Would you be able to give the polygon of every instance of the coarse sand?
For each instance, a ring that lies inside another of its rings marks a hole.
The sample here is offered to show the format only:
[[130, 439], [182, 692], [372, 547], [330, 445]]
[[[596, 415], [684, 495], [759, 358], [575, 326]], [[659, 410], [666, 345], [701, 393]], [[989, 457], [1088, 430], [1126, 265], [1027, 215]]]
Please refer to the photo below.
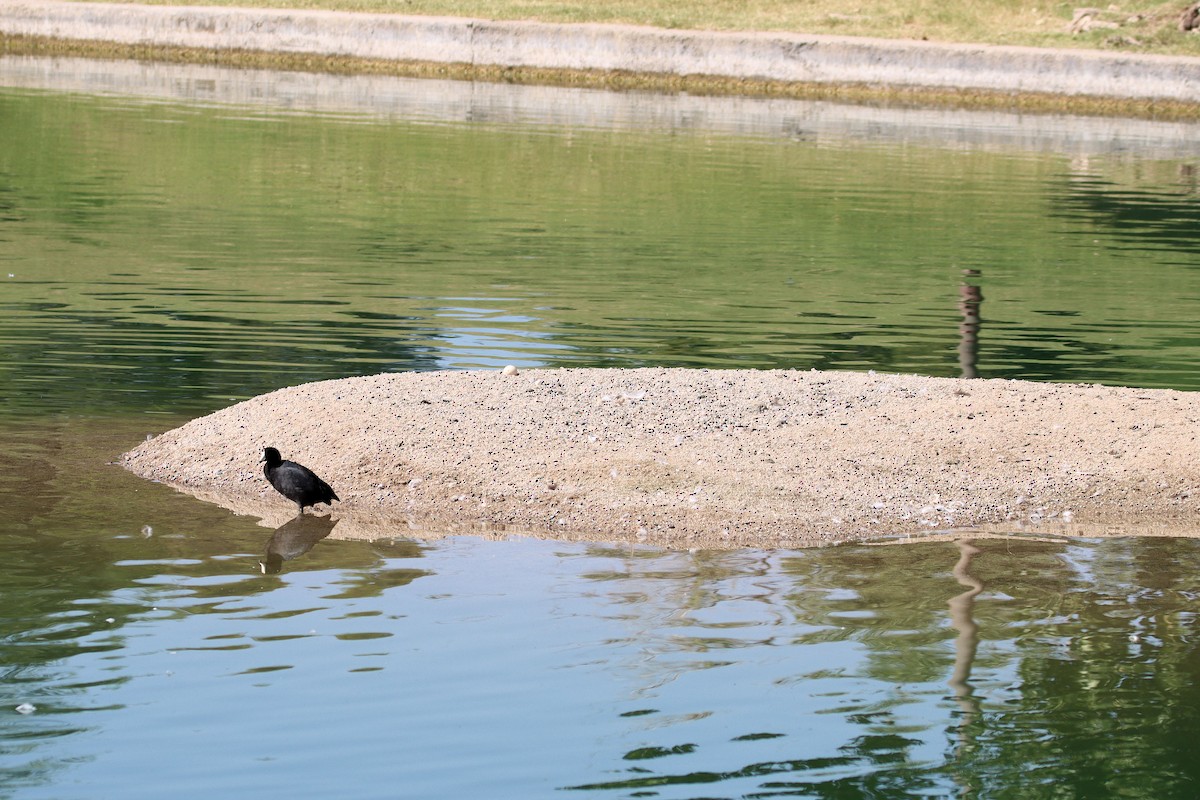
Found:
[[121, 457], [127, 469], [277, 527], [295, 515], [295, 506], [269, 488], [258, 462], [266, 445], [318, 472], [343, 499], [332, 508], [338, 539], [469, 533], [484, 535], [522, 534], [682, 547], [794, 547], [944, 531], [1029, 529], [1091, 534], [1101, 532], [1196, 534], [1200, 499], [1199, 393], [1001, 380], [970, 380], [869, 373], [648, 368], [396, 373], [304, 384], [255, 397], [150, 439]]

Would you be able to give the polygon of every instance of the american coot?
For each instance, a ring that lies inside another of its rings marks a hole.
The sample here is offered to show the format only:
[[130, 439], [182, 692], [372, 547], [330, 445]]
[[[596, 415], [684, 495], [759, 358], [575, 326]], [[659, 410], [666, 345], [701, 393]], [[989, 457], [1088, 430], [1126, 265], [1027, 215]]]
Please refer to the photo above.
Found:
[[267, 446], [264, 450], [264, 474], [273, 487], [290, 500], [298, 504], [300, 514], [304, 514], [304, 508], [319, 503], [331, 504], [333, 500], [340, 500], [331, 487], [308, 468], [302, 465], [282, 459], [278, 449]]

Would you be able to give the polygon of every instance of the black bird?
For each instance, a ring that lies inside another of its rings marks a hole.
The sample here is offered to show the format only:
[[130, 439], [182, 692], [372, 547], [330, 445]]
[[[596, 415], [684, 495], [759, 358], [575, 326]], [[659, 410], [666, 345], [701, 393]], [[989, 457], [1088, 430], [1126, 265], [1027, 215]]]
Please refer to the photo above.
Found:
[[331, 487], [308, 468], [302, 465], [282, 459], [278, 449], [267, 446], [264, 450], [264, 474], [273, 487], [287, 498], [298, 504], [300, 514], [304, 513], [305, 506], [312, 506], [318, 503], [331, 504], [333, 500], [340, 500]]

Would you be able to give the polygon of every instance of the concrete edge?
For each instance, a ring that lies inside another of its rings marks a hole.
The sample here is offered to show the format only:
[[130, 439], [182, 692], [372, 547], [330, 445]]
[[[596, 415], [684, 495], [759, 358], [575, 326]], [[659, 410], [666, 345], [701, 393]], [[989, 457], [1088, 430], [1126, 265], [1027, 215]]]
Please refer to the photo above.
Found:
[[748, 95], [598, 91], [538, 84], [238, 68], [207, 64], [0, 54], [0, 88], [13, 89], [232, 107], [231, 113], [300, 113], [492, 126], [548, 126], [556, 129], [613, 130], [786, 139], [812, 143], [853, 141], [926, 146], [942, 149], [1041, 152], [1085, 156], [1137, 154], [1139, 158], [1200, 158], [1200, 121], [1190, 121], [951, 108], [921, 105], [879, 105]]
[[558, 24], [321, 11], [143, 5], [20, 0], [0, 0], [0, 34], [145, 46], [161, 46], [557, 70], [627, 71], [636, 73], [826, 84], [862, 84], [909, 88], [948, 88], [995, 92], [1200, 102], [1200, 58], [982, 45], [963, 45], [785, 33], [745, 33], [678, 31], [622, 25]]

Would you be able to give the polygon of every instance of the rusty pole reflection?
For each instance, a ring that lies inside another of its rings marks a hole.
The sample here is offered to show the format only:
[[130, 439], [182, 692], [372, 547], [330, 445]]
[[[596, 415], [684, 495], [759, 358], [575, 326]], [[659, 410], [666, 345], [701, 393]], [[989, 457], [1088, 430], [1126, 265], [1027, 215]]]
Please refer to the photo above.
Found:
[[[983, 591], [984, 583], [970, 574], [972, 559], [983, 551], [974, 546], [970, 540], [960, 539], [955, 542], [959, 552], [959, 558], [952, 571], [957, 582], [968, 589], [948, 601], [950, 622], [957, 633], [955, 644], [955, 662], [948, 684], [962, 713], [961, 721], [958, 727], [958, 758], [964, 757], [970, 744], [970, 726], [977, 716], [979, 709], [970, 680], [971, 672], [978, 648], [979, 628], [973, 617], [975, 597]], [[959, 776], [962, 786], [962, 798], [974, 797], [972, 777], [964, 774]]]
[[977, 378], [978, 338], [981, 325], [980, 308], [983, 298], [980, 286], [972, 282], [972, 278], [979, 278], [980, 270], [966, 269], [962, 271], [966, 282], [959, 289], [959, 309], [962, 315], [962, 321], [960, 325], [960, 342], [958, 348], [960, 369], [963, 378]]
[[978, 644], [978, 627], [973, 618], [974, 598], [984, 590], [984, 584], [969, 573], [972, 558], [983, 551], [975, 547], [970, 540], [956, 540], [960, 556], [952, 572], [957, 582], [968, 589], [948, 601], [951, 624], [958, 634], [955, 643], [955, 661], [952, 675], [948, 682], [964, 712], [974, 711], [974, 704], [970, 702], [973, 695], [973, 688], [969, 682], [970, 675]]

